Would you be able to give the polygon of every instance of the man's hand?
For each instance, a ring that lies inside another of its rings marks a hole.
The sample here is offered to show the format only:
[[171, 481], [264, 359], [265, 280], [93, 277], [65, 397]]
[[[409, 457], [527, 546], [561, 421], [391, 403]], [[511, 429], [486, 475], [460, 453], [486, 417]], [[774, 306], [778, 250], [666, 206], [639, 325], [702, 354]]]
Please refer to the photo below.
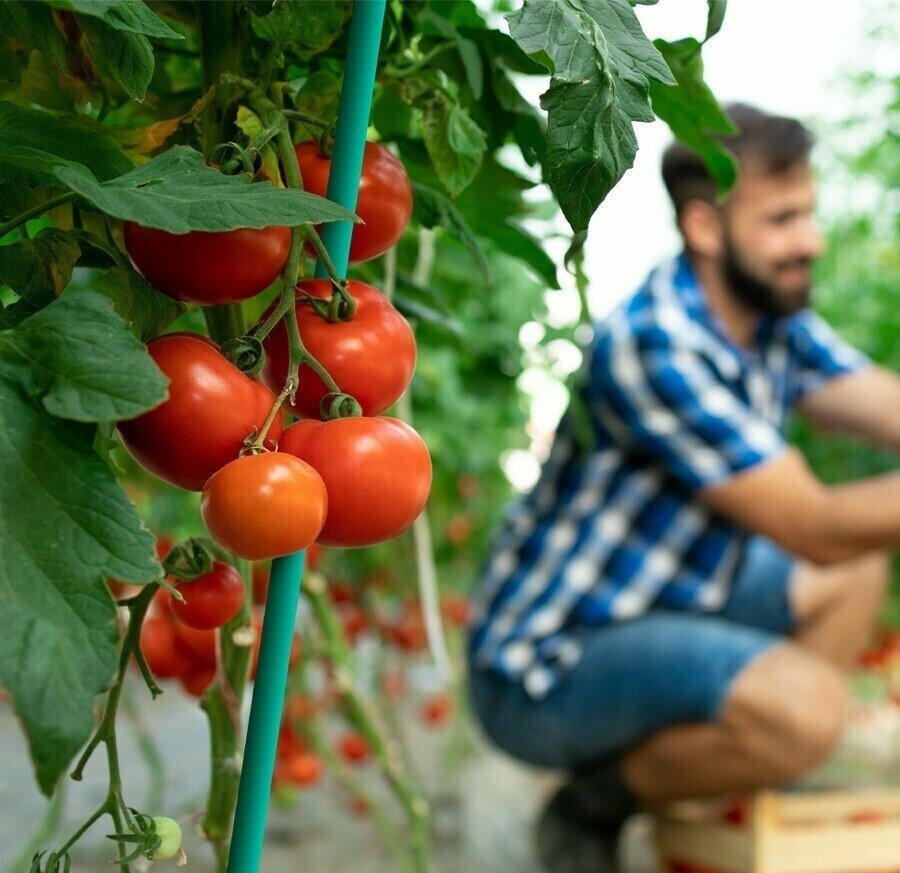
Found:
[[860, 437], [880, 447], [900, 451], [900, 376], [883, 367], [871, 366], [859, 371], [830, 380], [820, 389], [811, 393], [797, 403], [797, 411], [816, 426]]
[[900, 472], [835, 486], [826, 486], [813, 473], [800, 452], [789, 446], [775, 458], [744, 471], [723, 482], [701, 490], [698, 496], [702, 502], [741, 527], [767, 536], [792, 553], [818, 564], [828, 564], [849, 559], [876, 549], [893, 548], [900, 545]]

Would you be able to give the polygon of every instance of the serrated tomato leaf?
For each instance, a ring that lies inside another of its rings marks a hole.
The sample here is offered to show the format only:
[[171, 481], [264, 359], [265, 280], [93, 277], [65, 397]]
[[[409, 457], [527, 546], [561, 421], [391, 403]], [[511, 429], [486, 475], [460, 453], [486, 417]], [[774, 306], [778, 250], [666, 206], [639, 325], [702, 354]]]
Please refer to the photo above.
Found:
[[61, 293], [71, 279], [74, 266], [81, 252], [79, 245], [73, 234], [57, 228], [44, 228], [32, 239], [21, 239], [0, 247], [0, 284], [4, 284], [38, 308], [48, 303]]
[[0, 174], [2, 178], [47, 185], [59, 185], [53, 172], [55, 165], [72, 163], [84, 165], [97, 179], [104, 181], [127, 173], [133, 166], [110, 134], [94, 121], [55, 117], [47, 112], [21, 107], [6, 101], [0, 101]]
[[651, 82], [650, 93], [654, 111], [659, 118], [665, 121], [678, 139], [700, 156], [721, 193], [726, 191], [736, 182], [737, 170], [733, 156], [720, 141], [720, 137], [736, 133], [736, 128], [721, 108], [704, 80], [700, 43], [691, 37], [672, 43], [657, 39], [654, 44], [665, 58], [676, 78], [676, 84], [669, 86]]
[[118, 83], [129, 96], [138, 100], [143, 99], [152, 78], [154, 69], [154, 58], [152, 46], [146, 35], [128, 30], [114, 28], [103, 19], [86, 16], [78, 19], [83, 32], [84, 46], [100, 73]]
[[82, 196], [100, 210], [119, 219], [135, 221], [143, 225], [176, 233], [185, 233], [193, 230], [224, 231], [241, 227], [258, 228], [273, 225], [292, 226], [306, 222], [359, 221], [353, 213], [327, 199], [297, 189], [277, 188], [269, 182], [250, 182], [244, 175], [228, 176], [204, 164], [200, 152], [185, 146], [175, 146], [143, 165], [109, 182], [100, 182], [87, 167], [72, 164], [56, 166], [55, 174], [59, 181]]
[[137, 414], [164, 398], [164, 378], [105, 298], [89, 292], [68, 293], [12, 329], [0, 332], [0, 626], [0, 683], [7, 689], [26, 732], [40, 789], [49, 794], [93, 729], [95, 696], [107, 688], [115, 668], [118, 633], [115, 608], [102, 580], [105, 576], [145, 583], [159, 575], [152, 536], [108, 468], [93, 449], [97, 421]]
[[633, 125], [635, 121], [653, 121], [648, 95], [650, 79], [668, 84], [675, 81], [664, 59], [645, 35], [628, 0], [569, 0], [565, 4], [526, 0], [521, 9], [508, 15], [511, 35], [526, 54], [549, 67], [552, 73], [550, 89], [541, 96], [541, 106], [548, 111], [548, 147], [544, 162], [547, 179], [574, 231], [584, 230], [596, 208], [632, 164], [638, 147]]
[[160, 38], [183, 39], [182, 35], [170, 27], [163, 21], [141, 0], [43, 0], [46, 4], [55, 8], [76, 13], [77, 15], [95, 17], [114, 29]]

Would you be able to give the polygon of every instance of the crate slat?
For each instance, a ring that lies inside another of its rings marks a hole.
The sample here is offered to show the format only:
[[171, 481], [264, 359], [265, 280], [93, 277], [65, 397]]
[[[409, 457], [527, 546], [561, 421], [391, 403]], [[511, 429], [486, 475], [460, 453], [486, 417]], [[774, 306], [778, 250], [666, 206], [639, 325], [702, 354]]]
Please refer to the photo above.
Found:
[[[756, 792], [750, 800], [748, 821], [741, 825], [730, 824], [706, 817], [698, 817], [698, 808], [690, 815], [690, 806], [675, 804], [658, 812], [655, 819], [655, 838], [661, 871], [666, 870], [669, 861], [678, 861], [727, 873], [900, 873], [900, 788], [874, 788], [843, 791], [822, 791], [796, 793], [767, 790]], [[850, 816], [876, 812], [880, 820], [849, 822]]]

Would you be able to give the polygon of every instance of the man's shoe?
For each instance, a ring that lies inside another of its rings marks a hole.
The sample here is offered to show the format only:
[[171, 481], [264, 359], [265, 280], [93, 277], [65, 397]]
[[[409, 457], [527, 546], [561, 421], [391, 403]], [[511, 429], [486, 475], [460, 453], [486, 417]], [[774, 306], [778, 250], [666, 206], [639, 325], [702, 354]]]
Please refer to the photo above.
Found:
[[618, 846], [621, 824], [598, 823], [584, 817], [581, 808], [575, 803], [568, 785], [558, 791], [544, 808], [536, 827], [536, 854], [546, 870], [556, 873], [618, 873]]
[[574, 778], [557, 791], [545, 808], [538, 822], [536, 835], [538, 856], [547, 869], [556, 873], [616, 873], [619, 836], [622, 826], [629, 817], [640, 809], [639, 801], [623, 778], [618, 757], [608, 757], [602, 760], [586, 763], [574, 769]]

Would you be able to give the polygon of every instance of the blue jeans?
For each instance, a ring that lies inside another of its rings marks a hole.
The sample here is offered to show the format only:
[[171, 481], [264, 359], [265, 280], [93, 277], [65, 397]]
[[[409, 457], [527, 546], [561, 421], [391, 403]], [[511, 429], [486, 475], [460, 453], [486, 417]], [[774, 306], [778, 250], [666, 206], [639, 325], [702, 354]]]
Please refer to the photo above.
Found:
[[767, 540], [753, 537], [736, 572], [727, 601], [718, 612], [698, 613], [656, 608], [641, 616], [600, 627], [579, 629], [585, 651], [582, 658], [541, 701], [530, 698], [521, 685], [491, 670], [474, 667], [469, 658], [469, 695], [475, 713], [489, 739], [509, 754], [530, 764], [553, 767], [576, 767], [619, 754], [660, 729], [679, 723], [717, 720], [734, 677], [755, 657], [780, 642], [797, 627], [788, 598], [788, 583], [795, 559]]

